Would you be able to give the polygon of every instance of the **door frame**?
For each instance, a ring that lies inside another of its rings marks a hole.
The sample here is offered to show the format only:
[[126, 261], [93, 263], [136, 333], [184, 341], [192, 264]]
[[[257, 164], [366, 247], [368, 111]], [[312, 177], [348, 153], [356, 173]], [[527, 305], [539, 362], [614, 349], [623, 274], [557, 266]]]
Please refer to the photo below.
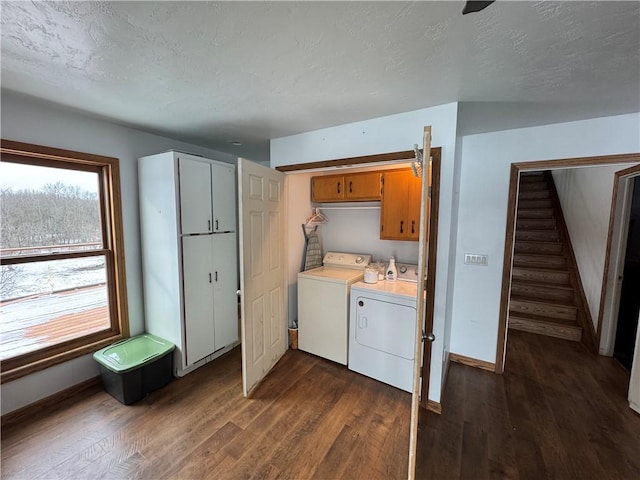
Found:
[[[520, 173], [525, 172], [566, 168], [584, 167], [617, 164], [640, 162], [640, 152], [631, 154], [624, 154], [549, 160], [521, 162], [512, 163], [511, 167], [505, 235], [505, 242], [501, 296], [499, 311], [499, 322], [497, 340], [495, 373], [503, 373], [505, 365], [508, 327], [507, 329], [514, 244], [515, 244], [515, 222], [516, 216]], [[602, 320], [602, 316], [598, 317], [598, 325]]]
[[640, 164], [615, 173], [613, 193], [605, 258], [604, 272], [598, 318], [597, 339], [600, 354], [612, 357], [615, 339], [615, 333], [617, 328], [621, 286], [621, 278], [624, 262], [631, 206], [631, 198], [633, 194], [632, 180], [639, 181], [640, 177]]

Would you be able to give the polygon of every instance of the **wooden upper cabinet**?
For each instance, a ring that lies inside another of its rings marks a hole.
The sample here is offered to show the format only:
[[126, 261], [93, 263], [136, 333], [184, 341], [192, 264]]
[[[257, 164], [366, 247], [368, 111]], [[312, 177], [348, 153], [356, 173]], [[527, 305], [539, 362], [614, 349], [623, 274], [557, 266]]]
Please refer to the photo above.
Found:
[[346, 193], [345, 191], [347, 201], [376, 201], [381, 200], [381, 172], [364, 172], [345, 175], [344, 177], [345, 181]]
[[336, 202], [345, 201], [344, 175], [331, 175], [329, 176], [322, 176], [312, 177], [311, 181], [312, 201], [317, 202]]
[[411, 169], [401, 169], [397, 170], [390, 170], [383, 173], [383, 191], [381, 209], [380, 238], [387, 240], [407, 240], [411, 241], [419, 239], [420, 223], [420, 212], [422, 188], [422, 180], [414, 176]]
[[381, 172], [363, 172], [344, 175], [331, 175], [312, 177], [311, 181], [312, 191], [312, 201], [324, 203], [333, 202], [368, 201], [377, 201], [381, 200]]

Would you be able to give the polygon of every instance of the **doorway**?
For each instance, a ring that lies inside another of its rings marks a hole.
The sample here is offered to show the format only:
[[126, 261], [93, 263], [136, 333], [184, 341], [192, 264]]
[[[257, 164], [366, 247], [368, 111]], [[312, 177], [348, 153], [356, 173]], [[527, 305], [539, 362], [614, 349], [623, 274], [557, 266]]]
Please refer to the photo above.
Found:
[[638, 316], [640, 309], [640, 297], [638, 293], [640, 289], [640, 182], [637, 178], [632, 180], [634, 185], [629, 216], [628, 229], [625, 253], [618, 314], [613, 356], [627, 371], [631, 371], [634, 355], [636, 335], [638, 324]]
[[[518, 198], [518, 187], [520, 174], [524, 172], [565, 168], [602, 166], [618, 164], [624, 169], [624, 164], [636, 163], [640, 161], [640, 154], [622, 154], [609, 156], [556, 160], [515, 163], [511, 165], [511, 170], [505, 242], [505, 252], [503, 266], [502, 290], [500, 308], [495, 371], [499, 373], [504, 373], [506, 350], [511, 287], [511, 275], [514, 257], [514, 252], [516, 217]], [[599, 341], [600, 326], [602, 322], [602, 314], [598, 320], [597, 336]], [[605, 298], [605, 291], [600, 297]], [[608, 267], [605, 263], [605, 273]], [[611, 251], [607, 246], [607, 252]]]

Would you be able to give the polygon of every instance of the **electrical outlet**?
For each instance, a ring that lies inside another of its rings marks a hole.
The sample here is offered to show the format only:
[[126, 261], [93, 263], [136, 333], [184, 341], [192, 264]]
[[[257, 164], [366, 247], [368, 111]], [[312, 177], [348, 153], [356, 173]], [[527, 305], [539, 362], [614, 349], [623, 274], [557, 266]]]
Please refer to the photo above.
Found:
[[464, 259], [464, 264], [468, 265], [487, 266], [488, 264], [488, 255], [482, 254], [474, 254], [466, 253]]

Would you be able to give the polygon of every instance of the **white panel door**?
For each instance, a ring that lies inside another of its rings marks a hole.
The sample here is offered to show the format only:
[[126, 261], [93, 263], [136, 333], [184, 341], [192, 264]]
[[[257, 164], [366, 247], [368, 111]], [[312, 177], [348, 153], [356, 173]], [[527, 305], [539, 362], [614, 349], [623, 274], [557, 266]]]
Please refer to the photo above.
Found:
[[284, 174], [274, 170], [240, 158], [238, 164], [240, 239], [241, 321], [242, 343], [243, 392], [246, 397], [265, 376], [286, 351], [286, 296], [284, 242], [284, 201], [283, 197]]
[[213, 219], [213, 232], [223, 232], [236, 231], [236, 212], [235, 208], [236, 196], [235, 168], [231, 166], [212, 164], [212, 187], [213, 195], [212, 199]]
[[211, 172], [210, 163], [197, 161], [183, 158], [179, 158], [178, 162], [180, 194], [180, 210], [181, 234], [208, 233], [212, 231], [212, 223], [211, 206], [212, 202], [211, 187]]
[[213, 309], [213, 283], [212, 235], [197, 235], [182, 237], [183, 249], [183, 281], [185, 310], [186, 364], [190, 365], [213, 353], [215, 349], [215, 339]]
[[237, 291], [238, 287], [237, 276], [237, 256], [236, 237], [235, 233], [213, 234], [213, 278], [215, 333], [215, 351], [238, 341], [238, 326]]

